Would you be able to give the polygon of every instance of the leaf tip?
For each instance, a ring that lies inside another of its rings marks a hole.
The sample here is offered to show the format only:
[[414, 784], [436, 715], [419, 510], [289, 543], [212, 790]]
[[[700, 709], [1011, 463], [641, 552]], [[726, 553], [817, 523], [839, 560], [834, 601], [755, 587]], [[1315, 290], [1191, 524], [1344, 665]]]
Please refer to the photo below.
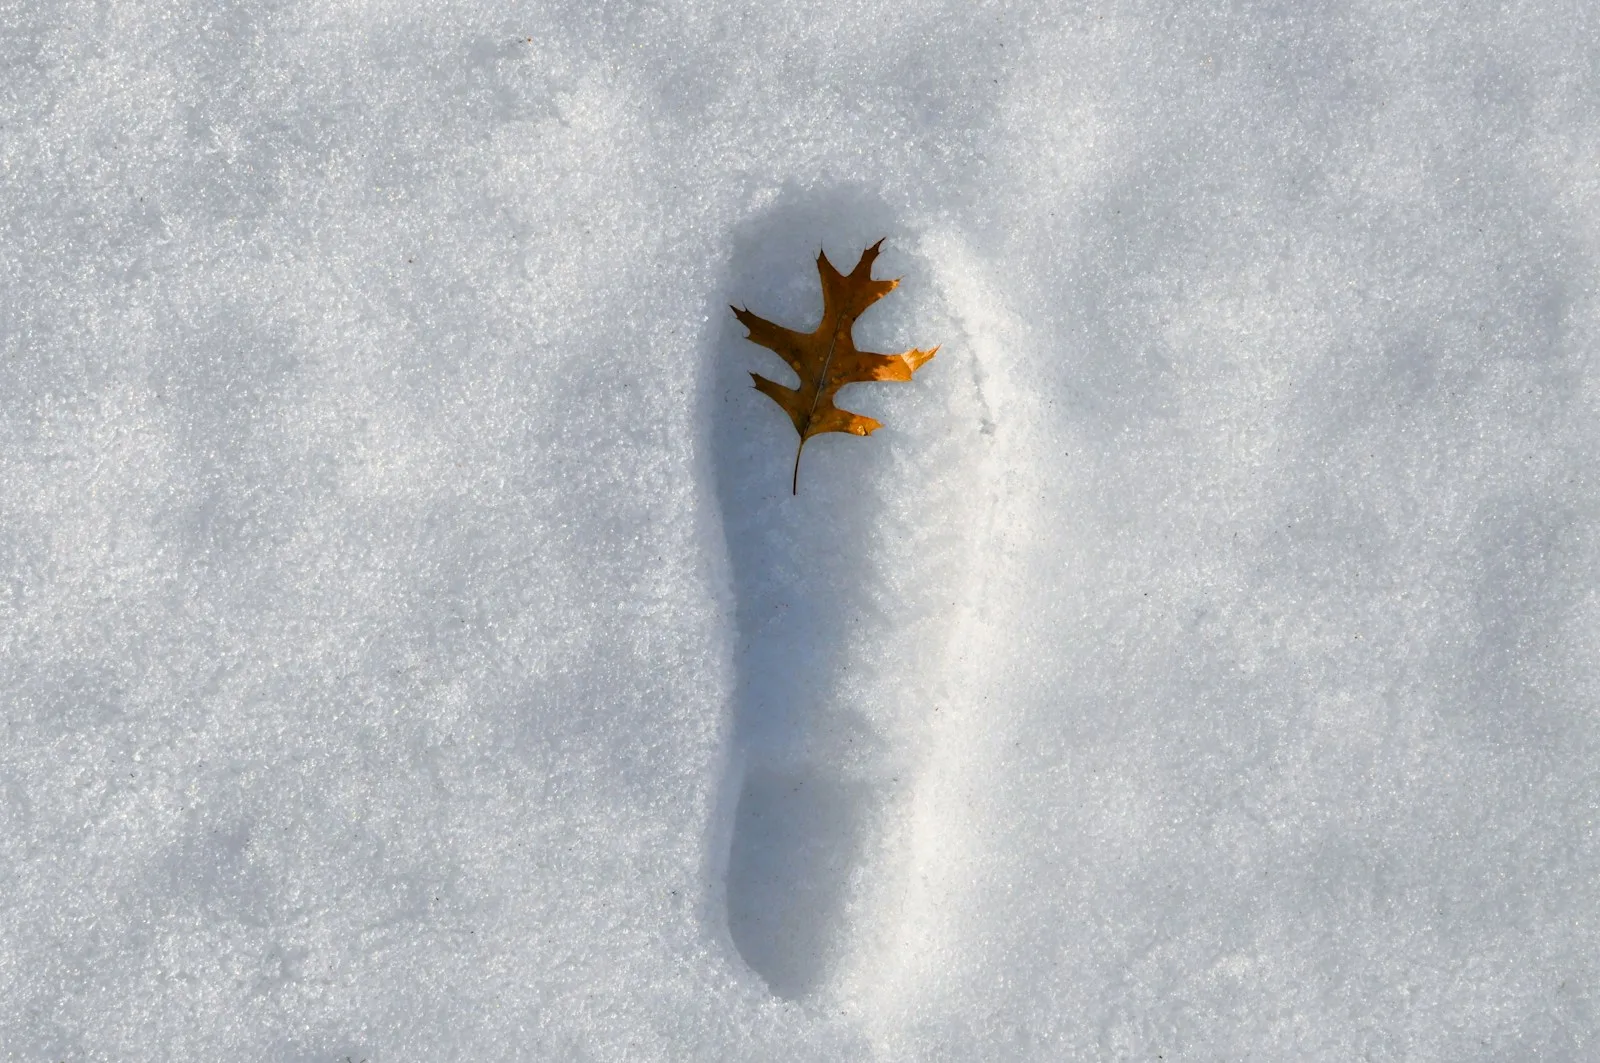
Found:
[[901, 356], [913, 373], [933, 358], [940, 348], [937, 344], [934, 348], [924, 350], [914, 348], [906, 352]]

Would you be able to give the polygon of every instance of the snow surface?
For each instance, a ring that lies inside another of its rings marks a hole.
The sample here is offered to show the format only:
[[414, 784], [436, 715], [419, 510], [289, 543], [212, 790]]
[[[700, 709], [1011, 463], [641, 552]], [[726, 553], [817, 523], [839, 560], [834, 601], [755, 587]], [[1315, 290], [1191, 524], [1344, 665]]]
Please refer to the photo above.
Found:
[[[966, 0], [572, 3], [8, 0], [0, 20], [0, 1057], [51, 1060], [1595, 1060], [1600, 1050], [1600, 7], [1571, 2], [983, 3]], [[875, 437], [813, 440], [791, 498], [792, 428], [744, 374], [782, 368], [732, 321], [729, 302], [799, 328], [816, 321], [816, 249], [844, 268], [881, 236], [879, 275], [905, 279], [857, 328], [863, 347], [943, 346], [913, 383], [852, 388], [844, 405], [887, 423]]]

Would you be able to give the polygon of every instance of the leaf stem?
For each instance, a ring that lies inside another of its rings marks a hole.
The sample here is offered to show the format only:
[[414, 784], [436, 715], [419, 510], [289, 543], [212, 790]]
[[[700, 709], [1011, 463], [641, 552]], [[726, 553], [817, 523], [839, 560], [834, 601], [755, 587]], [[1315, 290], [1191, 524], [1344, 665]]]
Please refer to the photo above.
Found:
[[[807, 413], [806, 425], [808, 429], [813, 418], [829, 371], [841, 329], [836, 328], [821, 370], [815, 382], [811, 406]], [[795, 461], [792, 488], [792, 494], [797, 496], [798, 474], [801, 452], [808, 436], [802, 431]], [[848, 332], [851, 323], [844, 324], [844, 331]]]

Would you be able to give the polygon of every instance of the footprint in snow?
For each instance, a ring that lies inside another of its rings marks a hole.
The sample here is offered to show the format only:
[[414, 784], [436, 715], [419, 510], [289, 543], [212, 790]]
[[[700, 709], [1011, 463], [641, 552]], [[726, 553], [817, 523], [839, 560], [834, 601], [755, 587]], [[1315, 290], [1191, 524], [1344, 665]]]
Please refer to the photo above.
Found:
[[[984, 474], [994, 426], [969, 347], [910, 235], [882, 208], [849, 193], [799, 195], [749, 225], [736, 239], [728, 289], [715, 304], [724, 324], [714, 332], [715, 381], [709, 392], [713, 461], [727, 544], [736, 617], [734, 728], [722, 834], [728, 931], [741, 957], [779, 998], [794, 999], [837, 993], [885, 968], [905, 919], [920, 824], [912, 810], [939, 740], [941, 715], [961, 696], [959, 631], [970, 619], [977, 590], [973, 561], [995, 490]], [[796, 435], [782, 409], [750, 387], [749, 371], [794, 383], [778, 356], [748, 341], [725, 304], [731, 301], [790, 328], [810, 330], [823, 309], [815, 262], [819, 239], [833, 262], [848, 271], [861, 250], [887, 234], [874, 277], [903, 277], [901, 287], [867, 311], [854, 329], [859, 348], [886, 352], [947, 344], [911, 383], [847, 386], [838, 404], [886, 424], [868, 439], [830, 433], [806, 444], [798, 495], [789, 493]]]

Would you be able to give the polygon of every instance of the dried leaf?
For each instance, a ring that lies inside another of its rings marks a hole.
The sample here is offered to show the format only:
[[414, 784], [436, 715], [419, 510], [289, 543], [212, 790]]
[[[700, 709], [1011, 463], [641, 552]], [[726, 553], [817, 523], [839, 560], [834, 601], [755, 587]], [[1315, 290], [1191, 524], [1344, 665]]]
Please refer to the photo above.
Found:
[[937, 347], [888, 355], [857, 351], [850, 330], [864, 310], [898, 286], [898, 280], [873, 280], [870, 272], [883, 240], [866, 249], [850, 275], [841, 275], [821, 252], [817, 260], [824, 298], [823, 320], [812, 333], [797, 333], [737, 307], [730, 307], [748, 331], [748, 339], [780, 354], [800, 378], [800, 388], [792, 389], [753, 372], [754, 387], [773, 399], [788, 413], [801, 439], [796, 452], [792, 490], [797, 493], [799, 461], [805, 442], [813, 436], [832, 431], [865, 436], [882, 426], [877, 420], [840, 409], [833, 404], [837, 392], [846, 384], [873, 381], [910, 381], [914, 372], [935, 355]]

